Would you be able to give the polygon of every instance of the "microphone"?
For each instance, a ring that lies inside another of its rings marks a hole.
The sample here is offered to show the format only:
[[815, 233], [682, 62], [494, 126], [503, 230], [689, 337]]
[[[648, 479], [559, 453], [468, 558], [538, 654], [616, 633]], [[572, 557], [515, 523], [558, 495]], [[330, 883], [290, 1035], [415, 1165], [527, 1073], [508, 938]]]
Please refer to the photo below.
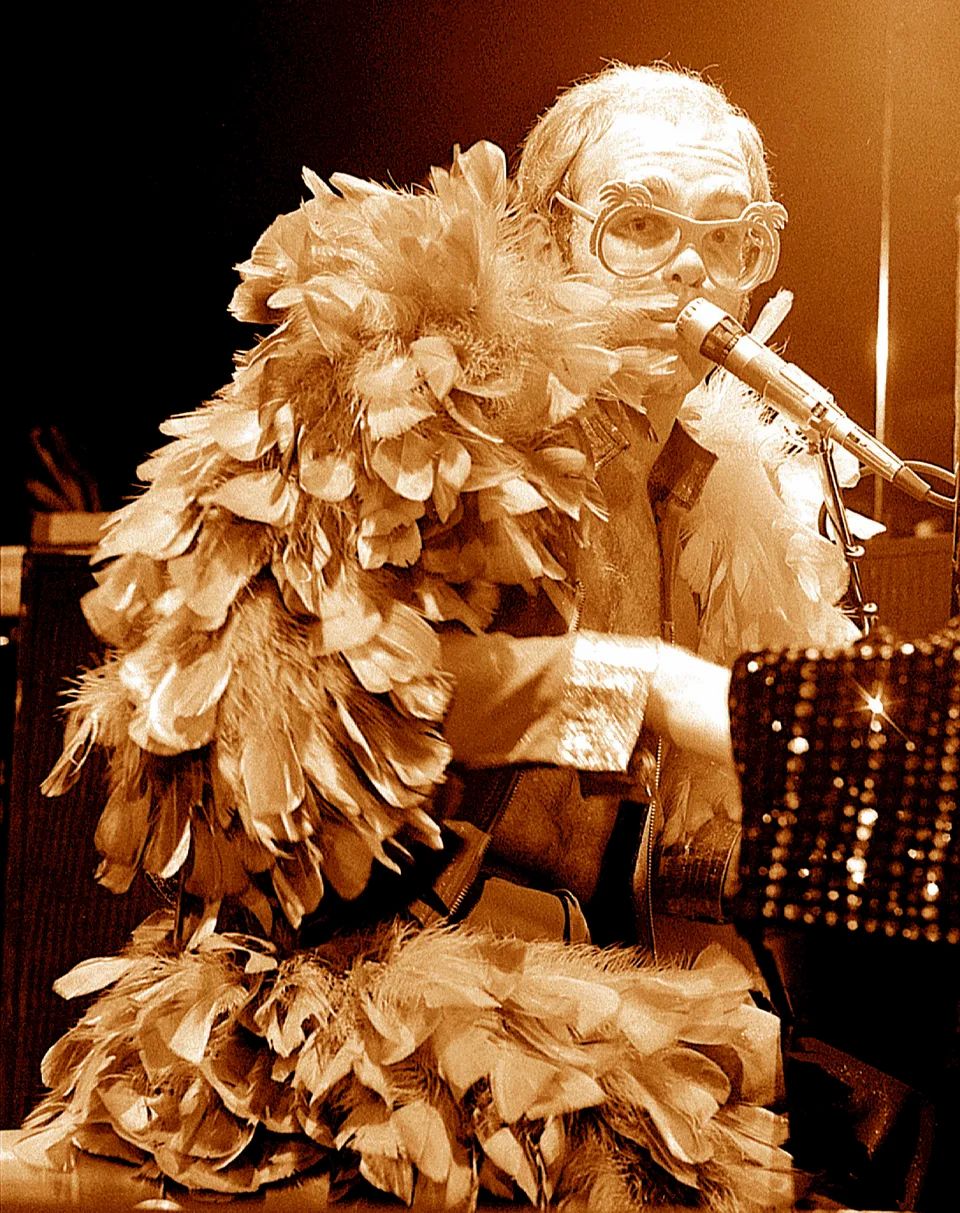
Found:
[[759, 393], [764, 400], [805, 429], [832, 440], [856, 456], [862, 464], [921, 501], [935, 494], [932, 488], [882, 443], [848, 417], [836, 403], [831, 393], [795, 365], [788, 362], [752, 337], [734, 318], [704, 298], [697, 298], [684, 307], [677, 317], [676, 328], [681, 345], [722, 367]]

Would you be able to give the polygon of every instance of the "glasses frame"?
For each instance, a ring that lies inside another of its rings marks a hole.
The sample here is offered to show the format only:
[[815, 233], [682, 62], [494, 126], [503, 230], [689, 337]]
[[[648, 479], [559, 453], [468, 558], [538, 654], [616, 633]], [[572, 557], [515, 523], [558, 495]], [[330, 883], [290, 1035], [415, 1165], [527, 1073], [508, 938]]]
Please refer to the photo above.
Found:
[[[589, 250], [609, 273], [622, 278], [643, 278], [655, 273], [675, 257], [684, 248], [695, 247], [715, 285], [746, 291], [772, 279], [781, 254], [779, 232], [788, 220], [787, 209], [777, 202], [755, 201], [748, 204], [737, 218], [719, 220], [695, 219], [656, 205], [648, 187], [640, 182], [612, 181], [604, 184], [600, 192], [601, 210], [596, 213], [557, 191], [553, 196], [562, 206], [592, 224], [589, 240]], [[680, 232], [679, 240], [659, 262], [645, 270], [633, 274], [624, 272], [610, 265], [603, 253], [604, 237], [612, 221], [624, 211], [639, 209], [673, 220]], [[751, 273], [733, 283], [717, 281], [712, 275], [703, 252], [702, 241], [709, 233], [719, 228], [751, 227], [762, 233], [761, 254], [757, 265]]]

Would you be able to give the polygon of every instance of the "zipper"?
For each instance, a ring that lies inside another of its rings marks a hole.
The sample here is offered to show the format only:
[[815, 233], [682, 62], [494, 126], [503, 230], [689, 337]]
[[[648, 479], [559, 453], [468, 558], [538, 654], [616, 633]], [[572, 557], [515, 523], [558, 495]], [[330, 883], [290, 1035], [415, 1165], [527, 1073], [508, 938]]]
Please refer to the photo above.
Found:
[[[497, 821], [508, 811], [516, 797], [518, 788], [524, 773], [518, 770], [512, 770], [506, 793], [502, 798], [494, 816], [488, 822], [482, 835], [483, 841], [474, 843], [474, 866], [462, 881], [458, 890], [449, 903], [448, 917], [454, 918], [462, 906], [468, 894], [473, 887], [480, 872], [482, 862], [492, 838], [493, 829]], [[452, 829], [460, 824], [451, 822]]]
[[575, 582], [574, 593], [574, 604], [569, 625], [569, 631], [574, 632], [578, 632], [585, 598], [585, 588], [583, 582], [579, 579]]
[[[674, 617], [673, 588], [679, 552], [679, 533], [681, 513], [677, 502], [672, 497], [665, 500], [654, 514], [658, 525], [662, 592], [661, 607], [661, 641], [670, 644], [675, 644], [676, 628]], [[644, 832], [644, 856], [645, 886], [643, 891], [646, 926], [652, 959], [655, 964], [658, 958], [654, 918], [653, 882], [654, 878], [654, 838], [658, 824], [660, 789], [664, 756], [664, 738], [658, 734], [657, 739], [653, 785]]]
[[646, 873], [644, 895], [647, 931], [653, 963], [657, 964], [658, 958], [654, 917], [653, 888], [654, 874], [654, 838], [658, 825], [657, 821], [659, 802], [659, 792], [663, 755], [663, 739], [658, 735], [653, 786], [644, 829], [644, 844], [645, 854], [643, 858]]
[[408, 908], [423, 926], [442, 920], [452, 919], [459, 911], [478, 877], [495, 825], [514, 800], [523, 772], [515, 768], [501, 768], [488, 773], [487, 785], [470, 819], [450, 818], [442, 826], [457, 837], [459, 844], [456, 854], [444, 867], [423, 896], [415, 898]]

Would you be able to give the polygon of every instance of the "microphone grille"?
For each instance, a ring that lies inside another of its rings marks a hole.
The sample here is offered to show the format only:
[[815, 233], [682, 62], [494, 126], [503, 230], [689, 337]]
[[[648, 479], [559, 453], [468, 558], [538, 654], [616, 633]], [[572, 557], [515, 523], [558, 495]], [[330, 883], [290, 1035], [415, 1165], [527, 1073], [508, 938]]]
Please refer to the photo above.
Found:
[[693, 300], [682, 309], [677, 318], [676, 329], [680, 340], [696, 353], [703, 353], [701, 348], [706, 337], [718, 324], [730, 318], [723, 310], [704, 298], [698, 298]]

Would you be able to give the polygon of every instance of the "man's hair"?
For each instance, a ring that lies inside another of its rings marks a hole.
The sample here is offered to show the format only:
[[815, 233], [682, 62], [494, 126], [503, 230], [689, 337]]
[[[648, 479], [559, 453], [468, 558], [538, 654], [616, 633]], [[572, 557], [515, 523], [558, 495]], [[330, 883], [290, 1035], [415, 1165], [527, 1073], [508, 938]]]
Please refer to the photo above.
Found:
[[517, 166], [518, 205], [525, 211], [548, 217], [556, 238], [565, 245], [570, 213], [551, 206], [555, 191], [576, 194], [576, 170], [581, 150], [599, 141], [620, 115], [635, 112], [676, 124], [694, 120], [706, 128], [733, 132], [737, 138], [755, 200], [770, 200], [771, 186], [762, 140], [752, 121], [728, 100], [720, 89], [695, 74], [661, 65], [637, 66], [615, 63], [602, 72], [565, 90], [538, 120], [525, 139]]

